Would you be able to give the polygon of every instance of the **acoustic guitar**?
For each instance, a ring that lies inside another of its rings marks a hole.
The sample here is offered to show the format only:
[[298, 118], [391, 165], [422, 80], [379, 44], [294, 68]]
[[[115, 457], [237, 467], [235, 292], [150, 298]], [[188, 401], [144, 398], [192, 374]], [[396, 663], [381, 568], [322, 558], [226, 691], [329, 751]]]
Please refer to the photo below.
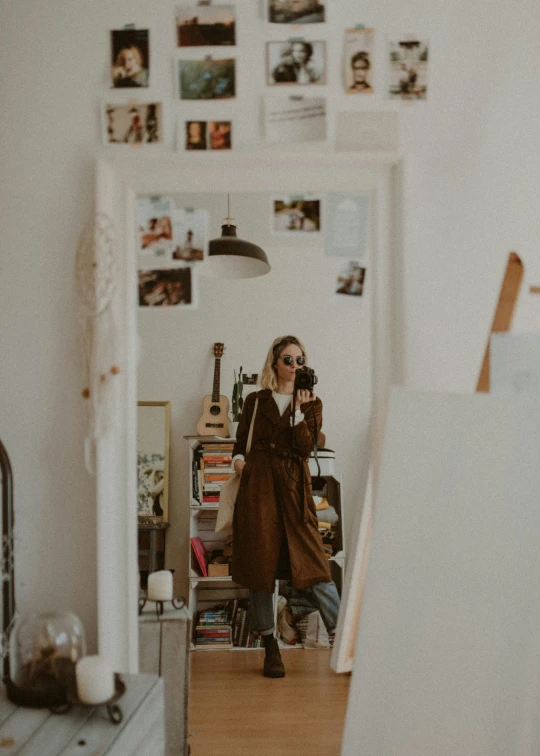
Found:
[[204, 436], [216, 435], [224, 437], [229, 437], [229, 422], [228, 417], [229, 405], [229, 401], [227, 397], [220, 394], [220, 364], [224, 349], [224, 343], [214, 343], [213, 352], [215, 359], [213, 389], [213, 393], [204, 397], [203, 402], [203, 413], [197, 424], [197, 431], [199, 435]]

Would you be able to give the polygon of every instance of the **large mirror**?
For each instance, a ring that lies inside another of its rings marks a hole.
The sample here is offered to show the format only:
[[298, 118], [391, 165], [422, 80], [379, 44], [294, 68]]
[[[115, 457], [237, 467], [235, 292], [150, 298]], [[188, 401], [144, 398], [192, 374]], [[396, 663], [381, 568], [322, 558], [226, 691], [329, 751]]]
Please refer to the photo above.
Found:
[[[323, 428], [327, 446], [335, 452], [335, 480], [325, 492], [340, 502], [341, 534], [337, 550], [332, 552], [332, 576], [342, 595], [346, 593], [347, 567], [355, 562], [358, 531], [370, 466], [376, 478], [388, 386], [396, 376], [392, 353], [400, 334], [393, 315], [398, 303], [393, 293], [395, 271], [393, 209], [398, 178], [393, 168], [395, 156], [292, 155], [280, 163], [267, 156], [220, 156], [219, 162], [206, 161], [204, 166], [188, 157], [178, 161], [151, 161], [135, 156], [100, 164], [98, 174], [100, 209], [113, 215], [118, 229], [124, 287], [119, 298], [125, 353], [125, 386], [119, 409], [125, 419], [110, 455], [104, 455], [98, 475], [104, 492], [108, 490], [118, 506], [106, 517], [127, 528], [125, 540], [121, 542], [116, 576], [120, 600], [113, 607], [105, 594], [99, 596], [100, 645], [123, 667], [137, 667], [136, 587], [131, 570], [135, 564], [133, 512], [126, 509], [123, 493], [135, 493], [137, 483], [126, 462], [136, 447], [135, 402], [166, 396], [171, 400], [170, 437], [170, 489], [165, 567], [174, 570], [175, 595], [186, 596], [191, 611], [196, 612], [203, 593], [206, 606], [234, 595], [230, 577], [222, 574], [213, 581], [194, 572], [189, 543], [204, 509], [194, 495], [194, 452], [197, 423], [203, 411], [203, 398], [215, 390], [216, 365], [212, 347], [218, 341], [226, 346], [220, 362], [220, 392], [231, 401], [234, 381], [240, 366], [247, 375], [259, 374], [272, 339], [291, 332], [305, 343], [310, 364], [318, 376], [317, 392], [323, 402]], [[138, 307], [138, 269], [144, 267], [137, 239], [138, 203], [141, 198], [171, 197], [178, 208], [207, 210], [210, 221], [210, 238], [219, 237], [222, 220], [227, 214], [227, 194], [240, 237], [256, 243], [266, 251], [273, 270], [262, 278], [239, 280], [196, 278], [197, 293], [187, 307]], [[367, 245], [360, 258], [366, 270], [362, 297], [340, 292], [346, 260], [327, 253], [324, 231], [313, 233], [292, 227], [299, 217], [286, 216], [287, 198], [301, 194], [319, 197], [325, 214], [334, 194], [363, 195], [369, 202]], [[105, 548], [100, 553], [99, 573], [109, 568]], [[244, 396], [259, 387], [245, 383]]]
[[154, 518], [156, 522], [167, 522], [169, 518], [169, 446], [170, 424], [170, 401], [138, 401], [137, 406], [137, 511], [139, 519], [147, 522]]

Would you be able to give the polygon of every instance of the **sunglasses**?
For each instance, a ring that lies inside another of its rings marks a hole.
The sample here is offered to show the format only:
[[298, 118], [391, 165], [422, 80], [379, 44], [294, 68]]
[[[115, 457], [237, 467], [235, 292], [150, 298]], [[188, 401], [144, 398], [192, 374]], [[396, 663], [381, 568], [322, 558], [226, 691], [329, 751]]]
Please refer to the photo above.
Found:
[[[294, 364], [295, 358], [289, 355], [286, 355], [280, 358], [286, 366], [290, 366]], [[298, 366], [302, 366], [305, 364], [306, 360], [304, 356], [297, 356], [296, 359], [296, 363]]]

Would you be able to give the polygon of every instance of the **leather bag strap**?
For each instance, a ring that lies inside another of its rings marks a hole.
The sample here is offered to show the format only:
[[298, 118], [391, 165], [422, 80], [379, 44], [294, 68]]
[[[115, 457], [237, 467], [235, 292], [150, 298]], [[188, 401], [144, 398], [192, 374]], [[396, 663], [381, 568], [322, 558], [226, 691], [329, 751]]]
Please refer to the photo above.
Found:
[[257, 396], [255, 403], [254, 411], [252, 417], [248, 437], [246, 449], [246, 458], [249, 453], [251, 448], [251, 444], [253, 432], [255, 416], [257, 411], [258, 399]]

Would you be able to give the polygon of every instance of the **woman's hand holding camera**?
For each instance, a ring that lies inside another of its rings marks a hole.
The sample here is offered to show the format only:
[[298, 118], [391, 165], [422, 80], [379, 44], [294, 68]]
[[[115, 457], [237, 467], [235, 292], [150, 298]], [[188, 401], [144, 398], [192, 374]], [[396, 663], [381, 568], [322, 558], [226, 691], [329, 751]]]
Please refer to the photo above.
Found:
[[234, 467], [236, 471], [239, 475], [242, 475], [243, 468], [244, 468], [246, 464], [244, 460], [237, 459], [234, 463]]
[[298, 389], [296, 399], [297, 407], [301, 406], [300, 405], [315, 401], [316, 397], [315, 391], [311, 393], [308, 389]]

